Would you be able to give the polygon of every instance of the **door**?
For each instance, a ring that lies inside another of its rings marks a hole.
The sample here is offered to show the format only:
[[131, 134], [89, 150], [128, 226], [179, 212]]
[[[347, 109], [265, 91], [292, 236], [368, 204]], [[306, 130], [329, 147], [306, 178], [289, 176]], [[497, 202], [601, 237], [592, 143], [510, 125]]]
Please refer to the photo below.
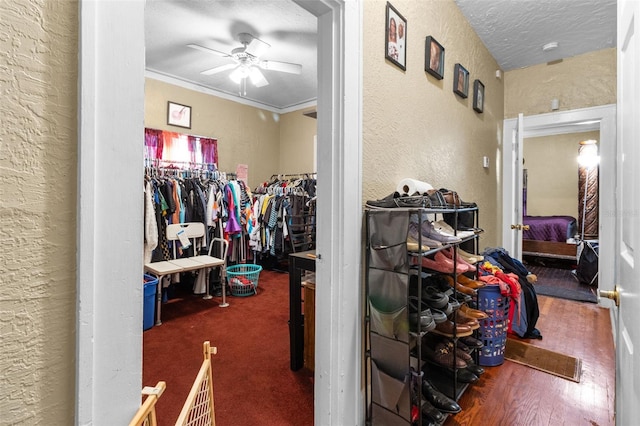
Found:
[[524, 117], [521, 112], [512, 127], [505, 122], [505, 136], [511, 131], [511, 142], [510, 146], [505, 144], [503, 169], [505, 173], [504, 181], [503, 214], [503, 247], [509, 252], [511, 256], [518, 259], [522, 259], [522, 234], [521, 230], [523, 211], [523, 177], [522, 156], [523, 152], [524, 124]]
[[640, 84], [636, 81], [640, 70], [638, 66], [640, 44], [638, 38], [639, 25], [636, 19], [640, 19], [640, 2], [632, 0], [618, 0], [618, 90], [617, 94], [618, 116], [617, 161], [618, 165], [616, 186], [618, 198], [616, 202], [616, 248], [617, 266], [614, 281], [619, 287], [619, 307], [614, 309], [614, 331], [616, 335], [616, 424], [625, 425], [636, 424], [640, 416], [640, 390], [633, 382], [637, 379], [640, 368], [640, 355], [638, 350], [634, 350], [634, 344], [640, 344], [640, 332], [637, 326], [640, 316], [640, 305], [638, 276], [640, 272], [640, 222], [637, 215], [640, 210], [640, 174], [637, 166], [640, 162], [640, 150], [637, 145], [640, 134], [640, 124], [637, 118], [640, 111]]

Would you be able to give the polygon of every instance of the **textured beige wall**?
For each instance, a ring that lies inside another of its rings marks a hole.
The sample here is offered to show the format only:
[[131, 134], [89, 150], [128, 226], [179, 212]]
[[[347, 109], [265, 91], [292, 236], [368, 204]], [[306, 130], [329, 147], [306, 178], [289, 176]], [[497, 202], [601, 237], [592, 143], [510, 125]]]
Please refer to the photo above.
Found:
[[611, 104], [616, 104], [616, 87], [617, 83], [616, 74], [616, 48], [610, 48], [573, 57], [552, 63], [538, 65], [516, 70], [505, 72], [505, 118], [515, 118], [521, 111], [525, 115], [533, 115], [551, 112], [551, 99], [558, 99], [560, 111]]
[[[145, 127], [209, 137], [218, 138], [219, 170], [234, 173], [238, 164], [248, 164], [249, 185], [252, 188], [278, 171], [279, 160], [280, 116], [274, 113], [166, 83], [147, 77], [145, 88]], [[192, 107], [192, 125], [190, 130], [166, 125], [167, 104], [168, 100]]]
[[[475, 201], [479, 204], [481, 226], [486, 230], [481, 239], [480, 248], [496, 245], [498, 240], [497, 230], [501, 207], [498, 197], [499, 146], [501, 142], [504, 92], [503, 82], [494, 76], [498, 66], [452, 0], [432, 1], [395, 0], [392, 5], [407, 19], [407, 70], [403, 71], [385, 60], [385, 0], [364, 1], [363, 82], [363, 195], [365, 200], [381, 198], [391, 193], [402, 178], [409, 177], [425, 181], [437, 188], [445, 187], [457, 191], [464, 201]], [[472, 109], [472, 89], [469, 98], [461, 99], [452, 92], [454, 64], [458, 62], [470, 71], [470, 89], [475, 79], [480, 79], [485, 85], [485, 113], [479, 114]], [[445, 47], [445, 71], [443, 80], [437, 80], [424, 72], [425, 38], [431, 35]], [[490, 169], [482, 168], [482, 156], [490, 157]]]
[[525, 139], [523, 148], [524, 166], [528, 174], [527, 203], [527, 214], [534, 216], [559, 215], [568, 215], [577, 219], [580, 200], [578, 192], [578, 167], [577, 158], [580, 141], [592, 139], [599, 140], [599, 132], [595, 131], [531, 138]]
[[71, 1], [42, 2], [26, 0], [0, 1], [0, 62], [2, 94], [0, 101], [0, 244], [1, 274], [0, 314], [0, 423], [15, 425], [71, 425], [74, 417], [76, 274], [76, 227], [77, 93], [78, 3]]
[[280, 138], [280, 160], [279, 173], [309, 173], [314, 172], [314, 137], [317, 133], [317, 120], [302, 114], [309, 109], [304, 109], [298, 111], [282, 114], [280, 122], [281, 127]]

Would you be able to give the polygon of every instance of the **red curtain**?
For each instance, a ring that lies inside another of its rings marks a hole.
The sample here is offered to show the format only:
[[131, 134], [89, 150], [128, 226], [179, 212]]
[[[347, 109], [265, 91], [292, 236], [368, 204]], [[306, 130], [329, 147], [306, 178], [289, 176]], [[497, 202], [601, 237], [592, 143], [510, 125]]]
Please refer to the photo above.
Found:
[[218, 160], [217, 139], [213, 138], [207, 138], [154, 129], [145, 128], [145, 159], [156, 162], [186, 164], [191, 163], [212, 170], [217, 170]]

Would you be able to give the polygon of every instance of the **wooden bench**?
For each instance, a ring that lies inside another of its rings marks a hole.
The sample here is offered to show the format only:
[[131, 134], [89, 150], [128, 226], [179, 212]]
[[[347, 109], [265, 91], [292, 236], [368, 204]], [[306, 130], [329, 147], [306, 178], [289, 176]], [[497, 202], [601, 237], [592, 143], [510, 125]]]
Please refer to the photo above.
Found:
[[[162, 283], [163, 277], [178, 273], [203, 270], [205, 274], [206, 292], [204, 299], [210, 299], [208, 273], [211, 268], [220, 267], [221, 281], [223, 280], [228, 242], [220, 238], [214, 238], [209, 246], [208, 255], [196, 255], [189, 257], [178, 257], [177, 241], [188, 242], [195, 247], [202, 246], [205, 236], [205, 227], [203, 223], [196, 222], [173, 224], [167, 226], [167, 240], [174, 241], [173, 248], [173, 259], [168, 261], [150, 262], [144, 265], [145, 272], [154, 275], [159, 279], [156, 288], [156, 318], [155, 325], [161, 325]], [[220, 243], [222, 247], [222, 259], [210, 256], [215, 243]], [[225, 286], [223, 281], [223, 300], [220, 306], [224, 307], [228, 306], [225, 293]]]

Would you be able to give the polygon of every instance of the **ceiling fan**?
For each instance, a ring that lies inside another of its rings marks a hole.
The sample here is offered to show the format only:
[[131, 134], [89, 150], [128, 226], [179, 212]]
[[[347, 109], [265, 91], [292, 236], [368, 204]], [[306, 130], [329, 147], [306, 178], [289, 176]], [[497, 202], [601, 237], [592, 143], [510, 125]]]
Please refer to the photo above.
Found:
[[206, 75], [212, 75], [228, 70], [232, 70], [229, 76], [233, 82], [245, 87], [240, 90], [246, 90], [245, 82], [248, 77], [255, 87], [262, 87], [269, 84], [269, 83], [260, 69], [284, 72], [294, 74], [300, 74], [303, 66], [299, 64], [267, 60], [261, 60], [260, 56], [266, 52], [271, 46], [265, 42], [248, 33], [239, 33], [238, 38], [242, 46], [234, 49], [229, 53], [224, 52], [209, 48], [196, 44], [188, 44], [187, 46], [194, 49], [219, 56], [231, 58], [234, 62], [202, 71], [201, 74]]

